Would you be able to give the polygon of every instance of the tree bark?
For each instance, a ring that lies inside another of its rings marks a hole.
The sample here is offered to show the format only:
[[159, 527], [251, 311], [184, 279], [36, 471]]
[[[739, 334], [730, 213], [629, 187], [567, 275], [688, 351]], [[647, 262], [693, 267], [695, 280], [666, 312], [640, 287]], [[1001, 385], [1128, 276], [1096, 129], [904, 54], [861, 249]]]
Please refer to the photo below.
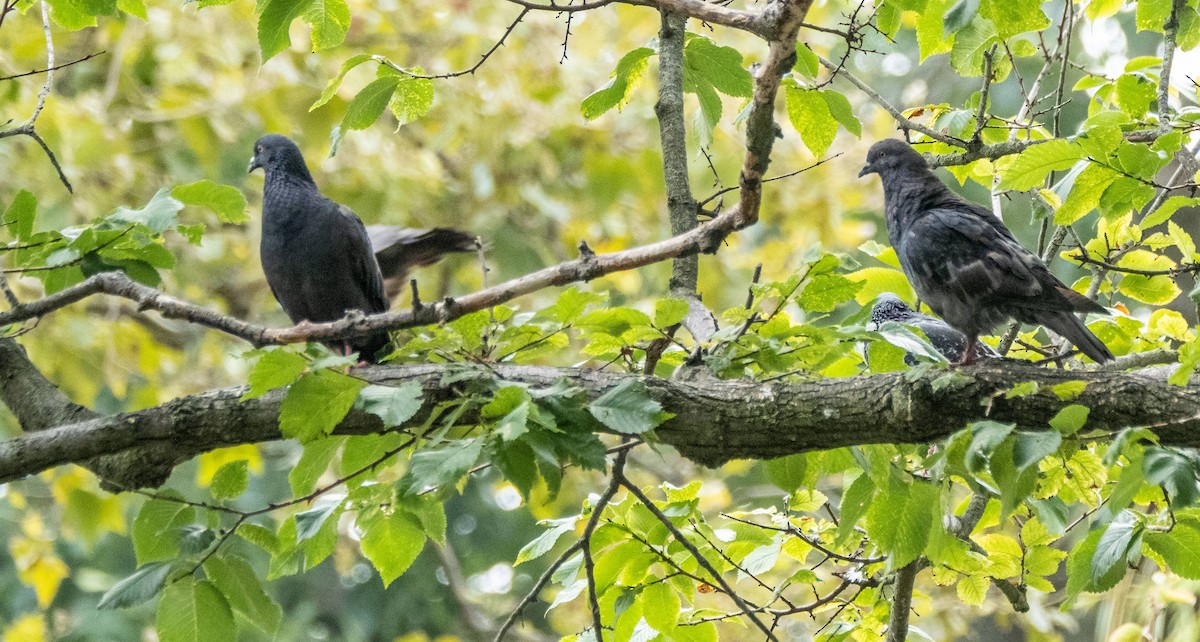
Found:
[[[1051, 370], [1012, 362], [992, 362], [957, 370], [952, 385], [934, 385], [944, 370], [913, 377], [911, 372], [800, 382], [760, 382], [749, 380], [718, 380], [701, 374], [673, 379], [640, 376], [651, 396], [675, 416], [657, 429], [657, 438], [693, 461], [712, 467], [739, 458], [762, 459], [855, 445], [890, 443], [931, 443], [949, 436], [973, 421], [984, 419], [1016, 423], [1023, 430], [1049, 430], [1048, 421], [1068, 404], [1080, 404], [1091, 409], [1084, 430], [1115, 431], [1131, 426], [1149, 426], [1166, 446], [1200, 447], [1200, 384], [1170, 386], [1160, 376], [1132, 373]], [[96, 456], [130, 452], [157, 453], [164, 462], [179, 462], [216, 448], [282, 439], [277, 420], [282, 391], [240, 402], [244, 387], [217, 390], [178, 399], [143, 411], [75, 422], [0, 442], [0, 483], [64, 464], [85, 462]], [[564, 379], [594, 398], [633, 375], [572, 368], [496, 365], [478, 375], [545, 388]], [[448, 365], [372, 366], [354, 374], [385, 386], [418, 381], [425, 392], [424, 409], [412, 422], [418, 425], [427, 409], [456, 395], [455, 384], [441, 383]], [[336, 430], [337, 434], [364, 434], [383, 430], [377, 418], [353, 410]], [[1088, 386], [1073, 400], [1063, 401], [1049, 391], [1055, 384], [1083, 381]], [[1004, 395], [1014, 384], [1037, 381], [1041, 392], [1009, 399]], [[161, 468], [138, 481], [135, 464], [125, 485], [161, 484]]]

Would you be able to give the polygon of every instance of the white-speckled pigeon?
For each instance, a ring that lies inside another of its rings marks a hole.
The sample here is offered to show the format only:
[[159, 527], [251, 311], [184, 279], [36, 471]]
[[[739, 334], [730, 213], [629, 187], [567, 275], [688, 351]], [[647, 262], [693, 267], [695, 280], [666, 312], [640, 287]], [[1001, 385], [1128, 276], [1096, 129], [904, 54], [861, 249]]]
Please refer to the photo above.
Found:
[[1103, 306], [1075, 292], [1058, 280], [1038, 257], [1024, 248], [989, 209], [964, 200], [947, 188], [929, 168], [923, 156], [901, 140], [887, 139], [872, 145], [860, 174], [879, 173], [884, 188], [887, 232], [902, 267], [921, 300], [970, 340], [957, 366], [971, 363], [976, 358], [976, 338], [1010, 318], [1026, 323], [1044, 325], [1070, 341], [1086, 355], [1098, 362], [1114, 358], [1106, 346], [1075, 317], [1075, 312], [1108, 312]]
[[[870, 318], [872, 322], [878, 325], [888, 321], [896, 322], [918, 328], [922, 331], [932, 346], [950, 361], [960, 361], [966, 349], [967, 341], [965, 336], [940, 319], [915, 311], [894, 293], [886, 292], [879, 295], [872, 309]], [[999, 356], [991, 347], [977, 340], [975, 350], [978, 355], [994, 358]], [[915, 365], [916, 361], [911, 352], [905, 355], [905, 361], [910, 365]]]

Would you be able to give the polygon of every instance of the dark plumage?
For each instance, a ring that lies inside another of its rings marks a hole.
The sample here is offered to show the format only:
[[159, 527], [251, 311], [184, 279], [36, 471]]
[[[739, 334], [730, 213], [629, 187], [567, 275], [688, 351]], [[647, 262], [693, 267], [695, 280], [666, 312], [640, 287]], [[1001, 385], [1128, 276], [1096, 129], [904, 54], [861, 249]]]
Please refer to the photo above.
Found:
[[[968, 344], [966, 337], [942, 320], [918, 312], [909, 307], [906, 303], [893, 293], [888, 292], [879, 295], [871, 311], [871, 321], [877, 325], [890, 321], [916, 327], [921, 330], [934, 348], [951, 361], [960, 361]], [[976, 341], [976, 353], [989, 357], [998, 357], [995, 351], [984, 343]], [[910, 352], [905, 358], [905, 362], [915, 366], [916, 360]]]
[[382, 274], [387, 298], [391, 300], [406, 287], [408, 271], [415, 267], [434, 264], [446, 254], [454, 252], [468, 252], [475, 249], [475, 237], [462, 231], [448, 228], [436, 228], [428, 230], [385, 225], [374, 225], [365, 227]]
[[[249, 172], [261, 167], [265, 172], [261, 245], [261, 261], [267, 281], [275, 297], [294, 323], [335, 321], [354, 311], [370, 314], [385, 312], [389, 306], [384, 290], [382, 276], [362, 221], [349, 209], [323, 196], [318, 189], [297, 146], [286, 137], [272, 134], [262, 137], [255, 145], [255, 154], [250, 163]], [[385, 331], [347, 341], [346, 345], [366, 361], [374, 361], [379, 351], [389, 344], [389, 336]]]
[[976, 338], [1010, 318], [1026, 323], [1044, 325], [1070, 341], [1086, 355], [1098, 362], [1114, 358], [1102, 342], [1083, 325], [1073, 312], [1108, 312], [1102, 306], [1071, 290], [1054, 276], [1039, 258], [1025, 249], [989, 209], [964, 200], [950, 191], [929, 168], [922, 155], [901, 140], [887, 139], [872, 145], [860, 174], [879, 173], [883, 185], [888, 234], [903, 269], [922, 301], [970, 340], [958, 365], [974, 361]]

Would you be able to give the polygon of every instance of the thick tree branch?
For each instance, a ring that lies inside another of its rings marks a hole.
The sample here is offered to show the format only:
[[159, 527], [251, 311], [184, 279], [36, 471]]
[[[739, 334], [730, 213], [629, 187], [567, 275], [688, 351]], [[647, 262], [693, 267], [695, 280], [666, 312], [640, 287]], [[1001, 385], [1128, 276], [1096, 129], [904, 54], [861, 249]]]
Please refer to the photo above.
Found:
[[[931, 382], [946, 371], [906, 380], [906, 372], [795, 383], [702, 379], [687, 381], [642, 377], [650, 395], [676, 416], [657, 429], [659, 439], [693, 460], [712, 467], [736, 458], [768, 459], [795, 453], [877, 443], [931, 443], [962, 429], [968, 422], [985, 418], [1016, 423], [1026, 430], [1047, 430], [1049, 420], [1070, 402], [1091, 408], [1086, 430], [1116, 431], [1133, 425], [1150, 427], [1164, 445], [1200, 447], [1200, 385], [1170, 386], [1160, 376], [1102, 371], [1062, 371], [1002, 361], [961, 369], [962, 382], [935, 391]], [[142, 411], [70, 424], [0, 442], [0, 482], [10, 481], [52, 467], [139, 448], [162, 453], [177, 462], [220, 447], [282, 439], [278, 426], [279, 391], [245, 402], [238, 401], [244, 389], [228, 388], [185, 397]], [[566, 380], [595, 398], [631, 375], [584, 369], [496, 365], [480, 375], [542, 387]], [[449, 365], [370, 367], [355, 374], [384, 385], [418, 381], [425, 391], [425, 411], [457, 394], [453, 384], [441, 383]], [[1066, 403], [1049, 393], [1006, 399], [1003, 394], [1015, 384], [1035, 380], [1043, 391], [1070, 380], [1089, 383], [1078, 398]], [[364, 434], [383, 430], [376, 417], [352, 411], [336, 431], [340, 434]]]

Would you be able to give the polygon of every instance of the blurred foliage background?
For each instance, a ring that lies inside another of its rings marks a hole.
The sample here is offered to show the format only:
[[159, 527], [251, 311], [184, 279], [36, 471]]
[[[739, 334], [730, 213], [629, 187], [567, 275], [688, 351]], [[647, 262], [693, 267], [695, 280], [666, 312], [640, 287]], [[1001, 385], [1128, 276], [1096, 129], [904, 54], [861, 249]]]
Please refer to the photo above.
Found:
[[[141, 206], [160, 188], [207, 179], [234, 186], [247, 196], [252, 222], [235, 226], [189, 208], [184, 222], [208, 226], [200, 247], [170, 235], [167, 243], [180, 262], [161, 286], [166, 292], [248, 320], [276, 325], [287, 323], [265, 284], [256, 256], [262, 177], [245, 174], [254, 139], [270, 131], [297, 139], [324, 194], [353, 208], [365, 222], [465, 228], [486, 240], [494, 279], [507, 279], [574, 257], [580, 240], [603, 252], [645, 244], [668, 236], [651, 74], [623, 108], [587, 122], [579, 102], [605, 83], [620, 56], [655, 37], [660, 24], [655, 10], [617, 5], [573, 16], [568, 28], [564, 16], [531, 13], [474, 75], [438, 81], [430, 114], [397, 129], [390, 114], [367, 130], [348, 133], [330, 158], [331, 134], [355, 93], [373, 77], [368, 65], [351, 71], [334, 101], [310, 112], [309, 107], [351, 51], [381, 54], [403, 66], [441, 73], [470, 67], [503, 33], [520, 9], [500, 2], [350, 0], [353, 19], [343, 47], [311, 53], [307, 29], [299, 20], [291, 26], [292, 46], [261, 66], [254, 3], [241, 0], [219, 7], [149, 0], [145, 19], [123, 14], [79, 30], [53, 29], [58, 61], [105, 53], [59, 72], [38, 126], [76, 189], [68, 194], [33, 141], [19, 137], [0, 141], [0, 201], [25, 188], [38, 196], [43, 230], [79, 225], [123, 205]], [[429, 545], [411, 570], [385, 590], [374, 571], [358, 557], [349, 528], [333, 558], [311, 572], [270, 582], [267, 588], [284, 610], [279, 640], [476, 640], [472, 619], [501, 620], [542, 571], [536, 563], [511, 567], [519, 549], [542, 531], [535, 521], [569, 513], [601, 485], [599, 474], [573, 471], [556, 499], [535, 495], [527, 505], [511, 485], [494, 473], [479, 474], [446, 507], [450, 545], [441, 553]], [[73, 466], [0, 488], [0, 538], [10, 553], [0, 557], [0, 626], [6, 640], [153, 640], [153, 605], [119, 611], [96, 611], [98, 597], [135, 566], [127, 531], [142, 497], [102, 493], [93, 475]], [[105, 414], [147, 408], [181, 395], [245, 382], [247, 346], [219, 333], [139, 313], [127, 301], [93, 298], [44, 319], [21, 339], [33, 362], [74, 400]], [[869, 143], [894, 134], [894, 121], [857, 92], [842, 85], [864, 127], [861, 139], [840, 131], [825, 163], [768, 187], [759, 224], [733, 236], [717, 256], [702, 256], [700, 293], [714, 311], [741, 305], [755, 264], [763, 264], [763, 281], [782, 280], [802, 264], [801, 256], [814, 245], [850, 253], [866, 241], [886, 242], [879, 187], [855, 177]], [[906, 28], [891, 42], [876, 32], [847, 65], [896, 105], [964, 104], [979, 85], [950, 71], [946, 54], [919, 61], [914, 33]], [[996, 622], [980, 628], [980, 611], [934, 592], [921, 625], [944, 639], [1088, 640], [1093, 618], [1113, 618], [1119, 599], [1069, 615], [1036, 603], [1033, 618], [1015, 618], [1003, 604], [986, 603]], [[704, 481], [699, 507], [707, 513], [771, 505], [782, 497], [757, 464], [739, 461], [711, 471], [671, 455], [642, 449], [633, 455], [633, 477], [641, 483]], [[239, 503], [251, 507], [289, 497], [286, 477], [300, 451], [293, 443], [276, 443], [208, 454], [177, 470], [170, 485], [190, 497], [228, 460], [249, 459], [252, 484]], [[1120, 70], [1128, 59], [1154, 53], [1160, 39], [1136, 32], [1130, 10], [1090, 22], [1074, 58], [1090, 68]], [[704, 155], [691, 139], [691, 181], [697, 197], [737, 183], [744, 134], [732, 121], [743, 105], [725, 97], [725, 115]], [[39, 6], [21, 1], [0, 29], [0, 74], [14, 74], [46, 65]], [[650, 310], [665, 288], [669, 266], [664, 264], [598, 279], [585, 286], [619, 304]], [[481, 286], [479, 263], [465, 254], [419, 273], [427, 297], [468, 292]], [[0, 120], [27, 118], [42, 84], [40, 75], [0, 82]], [[802, 169], [817, 162], [787, 123], [781, 99], [778, 118], [787, 132], [775, 145], [771, 176]], [[579, 600], [553, 612], [544, 626], [538, 608], [526, 613], [534, 629], [570, 632], [586, 626], [586, 606]], [[743, 53], [747, 67], [766, 56], [761, 41], [729, 29], [690, 26]], [[820, 1], [808, 15], [808, 23], [836, 29], [856, 7]], [[1028, 245], [1038, 237], [1028, 206], [1014, 200], [1006, 221]], [[1022, 100], [1015, 75], [992, 89], [995, 112], [1011, 113]], [[834, 60], [846, 47], [838, 36], [804, 30], [802, 40]], [[1081, 100], [1062, 109], [1064, 131], [1072, 131], [1088, 114]], [[1169, 602], [1181, 587], [1158, 580], [1137, 590]], [[11, 282], [23, 299], [39, 295], [41, 282], [24, 276]], [[579, 353], [566, 351], [542, 356], [541, 362], [570, 366]], [[517, 303], [531, 311], [555, 300], [549, 290]], [[0, 427], [15, 435], [15, 420], [0, 409]], [[969, 183], [967, 193], [982, 201], [987, 190]], [[1194, 323], [1194, 310], [1184, 298], [1180, 309]], [[745, 633], [731, 624], [728, 640]], [[854, 252], [864, 266], [880, 264]]]

